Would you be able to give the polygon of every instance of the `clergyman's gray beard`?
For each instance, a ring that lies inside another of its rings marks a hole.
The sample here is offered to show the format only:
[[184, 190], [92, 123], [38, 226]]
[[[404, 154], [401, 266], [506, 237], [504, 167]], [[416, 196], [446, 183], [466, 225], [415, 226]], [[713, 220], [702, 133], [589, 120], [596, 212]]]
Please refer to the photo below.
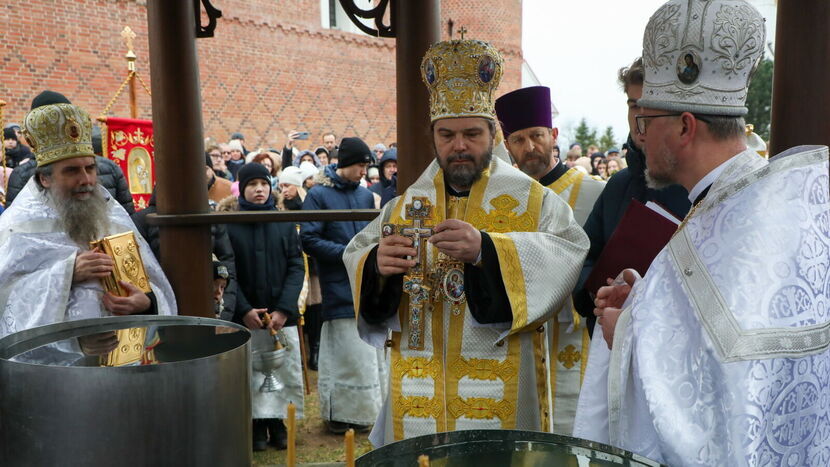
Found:
[[80, 245], [86, 246], [89, 242], [98, 240], [108, 232], [110, 224], [108, 216], [107, 200], [96, 186], [81, 187], [75, 192], [90, 192], [90, 198], [83, 200], [74, 198], [71, 194], [57, 194], [51, 190], [49, 192], [54, 204], [64, 231], [74, 241]]
[[[453, 154], [448, 157], [446, 163], [442, 165], [446, 182], [455, 187], [464, 188], [468, 188], [481, 178], [483, 171], [490, 165], [492, 158], [492, 145], [477, 164], [475, 158], [469, 154]], [[465, 159], [474, 161], [472, 168], [468, 165], [450, 165], [454, 161]]]

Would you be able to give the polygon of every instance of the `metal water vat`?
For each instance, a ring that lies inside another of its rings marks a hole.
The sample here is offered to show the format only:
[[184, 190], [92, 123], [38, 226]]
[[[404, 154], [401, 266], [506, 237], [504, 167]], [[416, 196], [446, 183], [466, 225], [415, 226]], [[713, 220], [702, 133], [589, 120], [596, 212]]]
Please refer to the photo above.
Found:
[[422, 436], [392, 443], [372, 451], [358, 458], [356, 462], [357, 467], [407, 467], [417, 465], [420, 455], [428, 455], [430, 467], [473, 467], [496, 466], [546, 467], [550, 466], [633, 467], [663, 467], [659, 463], [630, 452], [611, 446], [582, 439], [548, 433], [516, 430], [464, 430]]
[[[251, 466], [251, 417], [249, 345], [250, 334], [244, 327], [221, 320], [179, 316], [129, 316], [70, 321], [22, 331], [0, 339], [0, 466], [106, 466]], [[90, 336], [129, 328], [144, 328], [146, 336], [145, 364], [116, 367], [99, 366], [99, 357], [85, 354], [79, 344]]]

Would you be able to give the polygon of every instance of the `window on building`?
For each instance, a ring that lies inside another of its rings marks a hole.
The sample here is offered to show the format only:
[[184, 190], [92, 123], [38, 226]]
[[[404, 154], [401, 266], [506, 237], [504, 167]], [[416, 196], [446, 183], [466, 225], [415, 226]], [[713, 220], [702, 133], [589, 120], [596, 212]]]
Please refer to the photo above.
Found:
[[[358, 34], [367, 35], [356, 26], [352, 22], [340, 4], [340, 0], [320, 0], [321, 12], [321, 27], [328, 29], [335, 29], [346, 32]], [[353, 0], [357, 7], [366, 10], [373, 8], [375, 5], [375, 0]], [[374, 25], [373, 21], [360, 18], [357, 18], [364, 24], [374, 29]]]

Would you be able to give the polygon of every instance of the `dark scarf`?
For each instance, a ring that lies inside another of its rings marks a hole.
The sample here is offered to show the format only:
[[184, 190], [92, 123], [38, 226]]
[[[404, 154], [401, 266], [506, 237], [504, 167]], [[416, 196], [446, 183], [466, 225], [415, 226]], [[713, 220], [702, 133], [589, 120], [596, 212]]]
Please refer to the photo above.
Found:
[[264, 204], [258, 204], [252, 203], [246, 200], [243, 195], [238, 196], [238, 201], [241, 211], [259, 211], [276, 210], [274, 202], [273, 195], [269, 193], [269, 197]]
[[288, 199], [284, 200], [283, 204], [286, 210], [302, 210], [303, 203], [300, 199], [299, 195], [294, 198], [289, 200]]
[[238, 171], [244, 164], [245, 166], [245, 161], [244, 157], [238, 160], [228, 160], [226, 163], [228, 170], [235, 179]]

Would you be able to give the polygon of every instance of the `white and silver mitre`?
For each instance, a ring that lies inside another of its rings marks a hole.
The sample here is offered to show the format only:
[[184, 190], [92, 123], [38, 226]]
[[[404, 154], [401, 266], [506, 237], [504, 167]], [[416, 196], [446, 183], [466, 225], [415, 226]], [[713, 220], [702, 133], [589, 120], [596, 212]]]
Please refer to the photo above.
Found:
[[658, 9], [649, 20], [643, 38], [643, 61], [645, 72], [642, 98], [637, 102], [640, 107], [673, 111], [684, 111], [723, 116], [744, 116], [748, 111], [745, 105], [750, 79], [762, 57], [765, 44], [765, 30], [764, 19], [756, 9], [743, 0], [671, 0]]

